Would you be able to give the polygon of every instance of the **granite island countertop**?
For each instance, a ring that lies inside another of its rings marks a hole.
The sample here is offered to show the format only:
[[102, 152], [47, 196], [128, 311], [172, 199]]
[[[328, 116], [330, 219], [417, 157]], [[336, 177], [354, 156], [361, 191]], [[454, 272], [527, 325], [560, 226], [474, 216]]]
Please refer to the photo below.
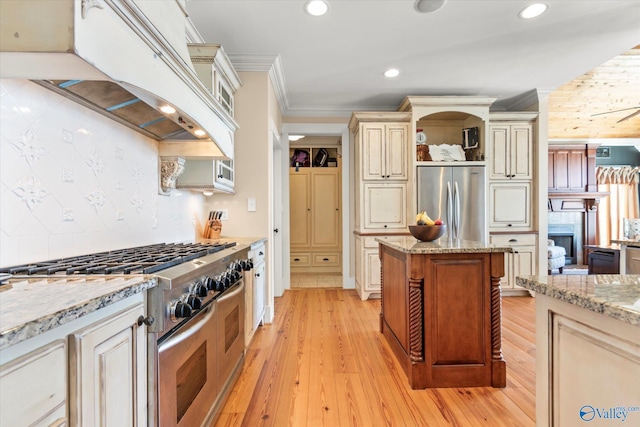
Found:
[[41, 334], [138, 293], [143, 292], [157, 285], [157, 278], [146, 275], [99, 275], [91, 276], [79, 275], [77, 276], [31, 276], [23, 278], [16, 276], [11, 278], [0, 287], [0, 350]]
[[640, 240], [626, 239], [613, 239], [612, 238], [611, 243], [633, 247], [640, 247]]
[[432, 242], [422, 242], [411, 236], [402, 237], [394, 236], [393, 238], [381, 237], [376, 237], [376, 241], [398, 251], [411, 254], [435, 254], [458, 253], [478, 253], [501, 252], [512, 252], [512, 248], [507, 246], [501, 246], [490, 244], [484, 244], [480, 242], [463, 240], [457, 240], [439, 239]]
[[516, 278], [516, 284], [524, 288], [573, 305], [623, 321], [636, 326], [640, 326], [640, 275], [556, 275], [552, 276], [533, 276]]

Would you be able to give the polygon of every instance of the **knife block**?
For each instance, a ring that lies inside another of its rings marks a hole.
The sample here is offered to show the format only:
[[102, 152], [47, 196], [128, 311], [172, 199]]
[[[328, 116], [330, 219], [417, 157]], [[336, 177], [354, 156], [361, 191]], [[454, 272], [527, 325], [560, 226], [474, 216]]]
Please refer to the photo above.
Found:
[[202, 237], [209, 239], [219, 239], [221, 234], [222, 224], [220, 220], [212, 220], [207, 223]]

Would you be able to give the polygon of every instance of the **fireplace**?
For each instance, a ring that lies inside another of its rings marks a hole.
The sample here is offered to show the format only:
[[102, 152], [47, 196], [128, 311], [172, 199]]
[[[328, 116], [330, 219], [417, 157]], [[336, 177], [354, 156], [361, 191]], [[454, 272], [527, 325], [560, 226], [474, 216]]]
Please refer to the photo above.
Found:
[[548, 238], [554, 241], [556, 246], [562, 247], [566, 250], [565, 259], [565, 265], [577, 264], [578, 253], [576, 233], [574, 231], [574, 224], [550, 224], [548, 227]]

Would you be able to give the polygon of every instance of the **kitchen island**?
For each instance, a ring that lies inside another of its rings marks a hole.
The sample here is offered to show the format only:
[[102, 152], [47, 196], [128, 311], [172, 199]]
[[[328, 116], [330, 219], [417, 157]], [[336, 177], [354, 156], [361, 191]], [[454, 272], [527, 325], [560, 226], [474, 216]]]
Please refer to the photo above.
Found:
[[619, 264], [620, 274], [640, 274], [640, 241], [631, 239], [612, 239], [611, 243], [620, 245], [620, 253]]
[[628, 421], [627, 425], [640, 425], [640, 275], [559, 275], [535, 277], [517, 277], [517, 284], [536, 293], [536, 418], [538, 426], [563, 426], [580, 425], [585, 422], [596, 421], [595, 425], [605, 422]]
[[403, 368], [412, 389], [443, 387], [506, 386], [506, 364], [501, 351], [501, 298], [499, 282], [504, 273], [504, 252], [510, 252], [512, 248], [481, 244], [477, 242], [441, 239], [434, 242], [420, 242], [412, 237], [389, 239], [382, 237], [376, 239], [380, 246], [381, 272], [381, 303], [380, 328]]

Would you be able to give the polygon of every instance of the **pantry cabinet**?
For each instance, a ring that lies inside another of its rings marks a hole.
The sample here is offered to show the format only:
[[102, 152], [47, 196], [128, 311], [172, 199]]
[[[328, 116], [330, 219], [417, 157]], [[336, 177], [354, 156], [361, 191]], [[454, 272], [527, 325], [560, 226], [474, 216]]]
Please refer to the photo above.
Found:
[[358, 112], [352, 115], [349, 126], [355, 143], [355, 244], [356, 290], [363, 300], [372, 297], [379, 298], [381, 290], [380, 265], [376, 236], [401, 235], [408, 234], [409, 185], [409, 134], [411, 113], [405, 112], [377, 113]]
[[144, 304], [141, 302], [98, 322], [71, 334], [69, 338], [69, 387], [70, 405], [69, 410], [70, 426], [108, 425], [121, 426], [144, 426], [147, 422], [147, 409], [146, 405], [147, 381], [146, 363], [147, 355], [146, 327], [138, 319], [145, 316]]
[[536, 258], [537, 236], [534, 234], [490, 234], [490, 243], [499, 246], [507, 246], [512, 248], [512, 252], [505, 253], [505, 273], [500, 282], [501, 289], [504, 291], [504, 295], [507, 295], [513, 291], [519, 291], [516, 293], [522, 293], [527, 291], [515, 284], [517, 276], [529, 276], [537, 274], [537, 263]]
[[321, 167], [323, 168], [290, 168], [290, 227], [291, 267], [293, 271], [340, 272], [341, 249], [340, 168]]

